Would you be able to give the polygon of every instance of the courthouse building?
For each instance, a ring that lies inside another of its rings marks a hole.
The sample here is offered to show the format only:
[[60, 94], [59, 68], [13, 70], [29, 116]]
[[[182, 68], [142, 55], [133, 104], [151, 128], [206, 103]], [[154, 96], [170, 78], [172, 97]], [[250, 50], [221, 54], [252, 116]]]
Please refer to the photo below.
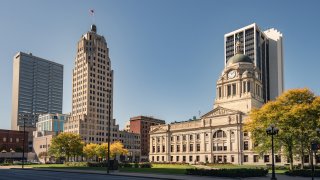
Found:
[[[195, 163], [199, 162], [220, 163], [245, 164], [267, 164], [271, 163], [271, 155], [260, 156], [252, 150], [254, 145], [250, 138], [250, 133], [244, 131], [243, 127], [249, 111], [255, 108], [259, 108], [264, 104], [265, 100], [263, 89], [263, 75], [261, 69], [256, 66], [254, 60], [244, 53], [241, 40], [238, 36], [235, 40], [235, 52], [233, 56], [229, 57], [221, 74], [216, 84], [216, 98], [212, 110], [200, 117], [200, 119], [162, 125], [152, 126], [150, 130], [150, 147], [149, 160], [153, 162], [176, 162]], [[275, 163], [286, 163], [286, 160], [276, 153], [275, 158]]]

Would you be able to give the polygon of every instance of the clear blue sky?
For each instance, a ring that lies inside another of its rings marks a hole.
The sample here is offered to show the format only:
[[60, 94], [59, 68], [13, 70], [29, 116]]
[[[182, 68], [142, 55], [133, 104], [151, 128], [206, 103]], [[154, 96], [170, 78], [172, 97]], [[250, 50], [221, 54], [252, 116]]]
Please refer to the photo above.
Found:
[[274, 1], [246, 1], [181, 0], [112, 0], [104, 1], [92, 0], [46, 1], [32, 0], [24, 1], [9, 0], [0, 2], [0, 58], [1, 62], [0, 71], [0, 129], [10, 129], [11, 113], [12, 64], [13, 55], [18, 51], [31, 52], [36, 56], [48, 59], [64, 65], [64, 84], [63, 113], [71, 112], [71, 78], [76, 52], [76, 44], [82, 34], [88, 30], [93, 21], [88, 12], [90, 8], [95, 9], [95, 23], [98, 29], [98, 33], [105, 36], [110, 50], [110, 56], [115, 74], [114, 87], [114, 115], [121, 128], [131, 116], [141, 115], [148, 115], [163, 119], [168, 122], [186, 120], [201, 112], [202, 114], [212, 109], [213, 102], [215, 97], [215, 83], [223, 68], [223, 35], [229, 32], [255, 22], [263, 29], [274, 27], [282, 32], [284, 36], [285, 78], [285, 88], [308, 87], [318, 95], [320, 91], [319, 75], [320, 59], [320, 40], [319, 36], [320, 22], [320, 1], [294, 1], [290, 0]]

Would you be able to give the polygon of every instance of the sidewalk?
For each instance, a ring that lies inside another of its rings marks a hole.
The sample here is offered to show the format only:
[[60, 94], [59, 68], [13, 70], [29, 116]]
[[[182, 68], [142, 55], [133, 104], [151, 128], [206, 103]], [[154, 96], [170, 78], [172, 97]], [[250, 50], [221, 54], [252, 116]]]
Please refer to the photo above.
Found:
[[[182, 180], [213, 180], [211, 179], [220, 180], [236, 180], [234, 179], [243, 180], [270, 180], [272, 174], [268, 174], [268, 176], [264, 177], [238, 178], [231, 178], [215, 177], [201, 176], [185, 175], [181, 175], [159, 174], [137, 173], [127, 172], [111, 171], [109, 175], [120, 176], [141, 177], [155, 179], [161, 179]], [[39, 168], [25, 168], [24, 170], [46, 171], [61, 172], [77, 173], [96, 174], [103, 174], [107, 175], [106, 171], [91, 170], [87, 170], [65, 169], [61, 169]], [[278, 180], [310, 180], [311, 178], [310, 176], [309, 178], [303, 177], [293, 177], [280, 174], [277, 174], [276, 176]], [[3, 166], [5, 167], [0, 167], [0, 168], [13, 169], [18, 169], [22, 170], [20, 165], [19, 167], [15, 166]], [[320, 178], [314, 178], [319, 180], [320, 180]]]

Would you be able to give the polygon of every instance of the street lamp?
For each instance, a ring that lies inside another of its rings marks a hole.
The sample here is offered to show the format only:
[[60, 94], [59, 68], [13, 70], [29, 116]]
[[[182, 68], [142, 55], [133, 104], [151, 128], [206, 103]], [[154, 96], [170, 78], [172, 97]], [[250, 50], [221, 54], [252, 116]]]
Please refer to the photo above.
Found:
[[22, 162], [22, 170], [24, 168], [24, 164], [25, 154], [25, 119], [23, 116], [23, 147]]
[[267, 135], [271, 135], [272, 145], [272, 175], [271, 180], [277, 180], [277, 178], [275, 176], [275, 171], [274, 156], [274, 135], [277, 135], [279, 131], [278, 127], [277, 129], [274, 124], [271, 124], [266, 130]]
[[108, 152], [107, 154], [108, 158], [107, 173], [108, 174], [109, 174], [110, 168], [110, 144], [111, 138], [110, 140], [111, 136], [111, 91], [107, 91], [109, 92], [108, 96], [109, 96], [108, 114]]

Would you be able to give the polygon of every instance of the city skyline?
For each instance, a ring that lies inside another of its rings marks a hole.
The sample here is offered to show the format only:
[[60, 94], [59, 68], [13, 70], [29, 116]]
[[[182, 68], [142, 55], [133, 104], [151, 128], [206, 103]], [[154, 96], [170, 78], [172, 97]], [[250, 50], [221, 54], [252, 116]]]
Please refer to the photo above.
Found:
[[[259, 7], [259, 3], [253, 2], [251, 9], [238, 2], [232, 3], [232, 7], [225, 8], [231, 5], [231, 1], [224, 4], [215, 2], [205, 1], [198, 3], [194, 1], [159, 1], [150, 2], [146, 1], [128, 2], [120, 1], [96, 2], [86, 2], [73, 7], [74, 1], [61, 3], [29, 1], [32, 3], [21, 2], [21, 7], [14, 6], [14, 2], [3, 3], [6, 9], [0, 13], [0, 22], [4, 23], [4, 28], [0, 30], [1, 34], [6, 34], [0, 46], [0, 58], [4, 64], [0, 69], [1, 97], [1, 112], [0, 129], [9, 129], [11, 117], [11, 101], [13, 56], [17, 51], [30, 52], [36, 56], [55, 61], [64, 65], [64, 78], [63, 113], [71, 112], [72, 69], [76, 51], [76, 43], [82, 33], [87, 31], [93, 22], [97, 25], [99, 33], [105, 36], [110, 50], [110, 54], [115, 72], [114, 103], [114, 116], [122, 129], [131, 116], [147, 115], [166, 120], [166, 122], [186, 120], [199, 115], [198, 111], [207, 112], [212, 108], [212, 101], [215, 97], [215, 83], [219, 76], [224, 65], [223, 34], [255, 22], [262, 28], [276, 28], [284, 34], [284, 72], [285, 90], [292, 88], [307, 87], [316, 93], [320, 94], [320, 86], [314, 78], [318, 76], [316, 67], [320, 65], [316, 58], [319, 39], [315, 35], [320, 24], [316, 19], [320, 15], [316, 8], [319, 3], [314, 1], [303, 13], [297, 13], [305, 4], [289, 4], [289, 1], [278, 2], [278, 7], [273, 7], [272, 14], [265, 12], [260, 15], [254, 7]], [[91, 8], [95, 9], [96, 14], [93, 21], [88, 13]], [[26, 9], [31, 9], [35, 5], [41, 7], [30, 13]], [[15, 14], [9, 11], [14, 8], [21, 13]], [[258, 15], [253, 17], [247, 10], [251, 10]], [[226, 15], [225, 20], [219, 20], [220, 15]], [[46, 13], [46, 17], [41, 17], [41, 13]], [[295, 19], [289, 23], [288, 19]], [[23, 26], [23, 30], [17, 27]], [[37, 38], [33, 39], [36, 34]]]

